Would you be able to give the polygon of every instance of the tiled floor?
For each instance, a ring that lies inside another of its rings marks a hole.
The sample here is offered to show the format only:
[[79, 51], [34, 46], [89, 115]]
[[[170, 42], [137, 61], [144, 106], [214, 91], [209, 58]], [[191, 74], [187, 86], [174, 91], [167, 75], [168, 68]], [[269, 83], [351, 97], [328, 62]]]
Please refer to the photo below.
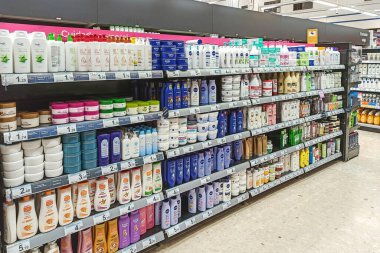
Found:
[[328, 167], [292, 181], [279, 189], [252, 200], [219, 217], [175, 238], [171, 241], [162, 243], [160, 247], [153, 248], [152, 252], [163, 253], [204, 253], [209, 252], [232, 253], [249, 253], [253, 252], [272, 253], [380, 253], [380, 134], [360, 131], [360, 139], [361, 149], [360, 156], [346, 163], [337, 162]]

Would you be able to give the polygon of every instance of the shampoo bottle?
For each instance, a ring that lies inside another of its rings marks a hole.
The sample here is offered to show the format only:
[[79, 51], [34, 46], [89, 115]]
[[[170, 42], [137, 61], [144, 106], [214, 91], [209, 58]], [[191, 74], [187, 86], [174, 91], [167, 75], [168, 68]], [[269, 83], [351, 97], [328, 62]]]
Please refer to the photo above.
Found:
[[120, 216], [118, 223], [119, 242], [119, 249], [122, 249], [127, 247], [130, 243], [130, 222], [129, 215], [127, 214]]
[[17, 240], [17, 236], [16, 215], [16, 209], [15, 204], [11, 201], [6, 201], [3, 206], [3, 210], [4, 218], [3, 220], [4, 224], [4, 241], [9, 244], [13, 243]]
[[211, 104], [215, 104], [217, 101], [217, 88], [215, 80], [209, 80], [208, 93], [208, 103]]
[[153, 168], [152, 164], [144, 164], [143, 167], [142, 171], [143, 177], [142, 184], [143, 196], [149, 196], [153, 194]]
[[177, 159], [176, 160], [176, 185], [178, 185], [182, 184], [183, 180], [183, 158], [181, 157]]
[[30, 56], [31, 52], [30, 51], [30, 43], [27, 36], [27, 32], [25, 31], [15, 31], [15, 32], [11, 34], [11, 36], [13, 43], [13, 56], [14, 72], [17, 73], [29, 73], [31, 72], [30, 64], [31, 66]]
[[119, 247], [119, 242], [118, 227], [118, 223], [117, 219], [114, 219], [107, 222], [107, 243], [108, 253], [114, 253], [118, 251]]
[[153, 193], [158, 193], [162, 191], [162, 187], [163, 181], [162, 183], [161, 166], [161, 162], [157, 162], [153, 163]]
[[170, 200], [170, 225], [172, 226], [177, 224], [178, 222], [178, 206], [176, 197], [172, 197]]
[[130, 202], [131, 198], [131, 194], [130, 177], [130, 172], [128, 171], [122, 171], [124, 172], [120, 172], [120, 176], [118, 182], [118, 188], [117, 195], [117, 199], [120, 204], [125, 204]]
[[2, 45], [0, 49], [0, 74], [7, 73], [13, 73], [13, 48], [12, 41], [10, 37], [9, 31], [7, 30], [0, 29], [0, 44]]
[[197, 80], [193, 80], [191, 85], [190, 94], [190, 105], [193, 106], [199, 106], [200, 101], [199, 96], [200, 98], [199, 91], [199, 87], [198, 82]]
[[[94, 252], [107, 252], [107, 248], [106, 233], [105, 223], [103, 223], [95, 226], [94, 239], [94, 244], [93, 246]], [[85, 241], [83, 237], [83, 242]]]
[[201, 84], [200, 93], [200, 97], [199, 104], [202, 105], [207, 105], [208, 103], [209, 96], [208, 91], [208, 89], [207, 80], [202, 80]]
[[94, 203], [94, 208], [96, 212], [107, 210], [110, 208], [110, 204], [111, 200], [108, 183], [108, 179], [104, 177], [101, 177], [97, 180], [96, 185], [96, 189]]
[[67, 41], [65, 44], [65, 55], [66, 71], [74, 71], [76, 70], [77, 60], [77, 45], [78, 44], [74, 43], [73, 37], [70, 35], [68, 35], [67, 40]]
[[140, 240], [140, 215], [139, 210], [134, 210], [136, 211], [131, 212], [130, 217], [130, 239], [131, 243], [134, 243]]
[[46, 191], [42, 197], [41, 198], [41, 204], [39, 216], [39, 230], [43, 233], [50, 231], [56, 228], [58, 224], [58, 212], [56, 204], [56, 198], [55, 194], [53, 190], [49, 191]]
[[198, 211], [202, 212], [206, 210], [206, 195], [205, 186], [201, 186], [198, 188], [198, 192], [197, 196], [198, 194], [197, 203]]
[[191, 180], [194, 180], [198, 178], [198, 154], [192, 154], [190, 158], [190, 172]]
[[48, 71], [47, 62], [48, 55], [48, 51], [45, 33], [41, 32], [34, 32], [30, 34], [29, 35], [31, 51], [31, 68], [32, 72], [37, 73], [43, 73]]
[[191, 213], [195, 214], [197, 211], [197, 196], [196, 191], [195, 189], [191, 189], [188, 193], [188, 212]]
[[60, 240], [60, 252], [63, 253], [73, 253], [72, 246], [71, 234], [68, 235], [64, 237]]
[[170, 227], [170, 220], [171, 222], [170, 216], [171, 218], [170, 209], [170, 200], [167, 199], [162, 202], [161, 215], [161, 227], [162, 229], [166, 229]]
[[78, 195], [76, 209], [76, 213], [77, 217], [81, 219], [89, 216], [91, 212], [91, 202], [89, 192], [89, 186], [87, 181], [83, 182], [78, 183]]
[[207, 209], [213, 208], [214, 206], [214, 192], [213, 183], [210, 183], [206, 185], [206, 203]]
[[205, 157], [203, 152], [200, 152], [198, 155], [198, 178], [204, 177], [205, 175]]
[[73, 220], [74, 214], [74, 210], [72, 200], [71, 188], [70, 186], [66, 186], [58, 189], [58, 206], [59, 220], [59, 224], [62, 226], [66, 225], [72, 222]]
[[135, 168], [134, 170], [133, 168], [131, 175], [132, 175], [131, 184], [132, 196], [132, 200], [137, 200], [141, 198], [142, 194], [141, 177], [141, 169], [139, 168]]

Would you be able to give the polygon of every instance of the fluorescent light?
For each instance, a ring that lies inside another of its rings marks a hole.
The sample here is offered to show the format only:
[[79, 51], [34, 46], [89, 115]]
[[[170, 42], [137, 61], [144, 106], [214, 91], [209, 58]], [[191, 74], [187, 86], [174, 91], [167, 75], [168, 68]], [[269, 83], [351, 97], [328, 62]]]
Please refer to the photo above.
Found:
[[317, 3], [323, 5], [324, 5], [332, 7], [336, 7], [339, 5], [332, 3], [328, 2], [319, 0], [315, 0], [312, 2]]
[[327, 16], [325, 15], [320, 16], [311, 17], [308, 19], [316, 19], [327, 18]]
[[380, 9], [376, 9], [376, 10], [373, 11], [375, 12], [380, 12]]
[[348, 7], [340, 7], [340, 9], [341, 9], [353, 12], [360, 12], [360, 10]]
[[362, 12], [362, 14], [370, 16], [375, 16], [373, 17], [378, 16], [376, 14], [367, 12]]

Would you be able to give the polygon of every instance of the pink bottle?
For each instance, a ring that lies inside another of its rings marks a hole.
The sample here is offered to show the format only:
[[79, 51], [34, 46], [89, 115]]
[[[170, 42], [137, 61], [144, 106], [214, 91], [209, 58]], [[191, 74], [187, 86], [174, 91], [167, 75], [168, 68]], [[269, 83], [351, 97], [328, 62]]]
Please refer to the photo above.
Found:
[[148, 208], [144, 207], [140, 209], [139, 208], [140, 220], [140, 235], [142, 235], [146, 233], [147, 229], [147, 209]]
[[147, 217], [147, 229], [149, 229], [153, 228], [155, 224], [154, 217], [155, 217], [154, 212], [154, 204], [150, 205], [146, 207]]

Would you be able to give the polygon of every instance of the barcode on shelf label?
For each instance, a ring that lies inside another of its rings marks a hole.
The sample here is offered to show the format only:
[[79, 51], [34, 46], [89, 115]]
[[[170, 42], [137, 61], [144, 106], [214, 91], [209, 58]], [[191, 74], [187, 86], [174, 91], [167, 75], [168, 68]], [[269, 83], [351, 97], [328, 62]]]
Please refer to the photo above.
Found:
[[213, 212], [212, 210], [207, 210], [209, 211], [205, 211], [202, 215], [203, 219], [206, 219], [212, 216]]
[[20, 241], [10, 246], [7, 250], [8, 253], [15, 253], [24, 252], [28, 250], [30, 250], [30, 240], [28, 239], [26, 240]]
[[68, 134], [72, 133], [76, 133], [77, 131], [76, 124], [65, 124], [67, 125], [57, 126], [57, 134], [60, 135]]
[[145, 118], [144, 115], [137, 115], [133, 116], [128, 117], [130, 118], [130, 122], [132, 123], [136, 123], [143, 122]]
[[107, 221], [111, 218], [110, 213], [111, 212], [107, 211], [106, 212], [95, 215], [93, 218], [94, 225], [95, 225], [106, 222]]
[[73, 73], [53, 73], [54, 82], [69, 82], [74, 81], [74, 77]]
[[200, 113], [200, 108], [198, 107], [191, 107], [190, 109], [189, 107], [190, 114], [196, 114]]
[[84, 171], [74, 174], [69, 174], [68, 177], [69, 184], [72, 184], [86, 180], [87, 180], [87, 175], [86, 171]]
[[195, 217], [192, 217], [192, 218], [185, 221], [185, 225], [187, 229], [188, 228], [196, 224], [196, 222]]
[[121, 206], [119, 210], [120, 211], [120, 215], [124, 215], [131, 212], [135, 210], [135, 208], [134, 203], [129, 203], [129, 204]]
[[155, 196], [148, 197], [146, 200], [147, 204], [149, 205], [159, 202], [161, 199], [160, 195], [153, 195]]
[[155, 236], [151, 236], [153, 237], [150, 237], [142, 241], [143, 249], [147, 249], [146, 248], [151, 246], [155, 244], [156, 243], [156, 239]]
[[136, 161], [133, 159], [126, 161], [121, 163], [121, 170], [125, 170], [130, 169], [136, 167]]
[[78, 221], [64, 227], [64, 230], [65, 236], [71, 234], [79, 232], [81, 229], [82, 231], [83, 225], [83, 221]]
[[106, 73], [104, 72], [90, 72], [89, 75], [89, 80], [92, 81], [106, 80]]
[[225, 210], [231, 207], [231, 201], [228, 201], [222, 204], [222, 209]]
[[127, 248], [122, 249], [120, 252], [123, 253], [137, 253], [137, 246], [138, 245], [134, 244], [132, 245]]
[[154, 153], [153, 155], [151, 155], [143, 157], [143, 161], [145, 165], [146, 164], [152, 163], [157, 161], [157, 157]]
[[115, 173], [118, 171], [118, 167], [117, 164], [112, 164], [105, 166], [101, 166], [102, 175], [106, 175], [110, 174]]
[[31, 184], [25, 184], [27, 185], [22, 185], [18, 187], [12, 188], [11, 191], [12, 198], [15, 199], [32, 194], [32, 189]]
[[23, 141], [28, 139], [28, 134], [26, 130], [22, 130], [24, 131], [16, 131], [8, 133], [6, 133], [4, 134], [10, 136], [7, 138], [5, 135], [5, 141], [7, 141], [8, 138], [9, 140], [10, 142], [14, 142]]
[[130, 78], [130, 73], [128, 72], [115, 72], [115, 75], [116, 79], [122, 79], [120, 80], [126, 79], [130, 79], [131, 77]]
[[181, 229], [180, 229], [179, 225], [176, 225], [168, 229], [167, 230], [166, 232], [169, 237], [170, 237], [180, 232]]
[[119, 118], [111, 118], [109, 119], [103, 119], [103, 127], [106, 128], [110, 127], [119, 126]]

